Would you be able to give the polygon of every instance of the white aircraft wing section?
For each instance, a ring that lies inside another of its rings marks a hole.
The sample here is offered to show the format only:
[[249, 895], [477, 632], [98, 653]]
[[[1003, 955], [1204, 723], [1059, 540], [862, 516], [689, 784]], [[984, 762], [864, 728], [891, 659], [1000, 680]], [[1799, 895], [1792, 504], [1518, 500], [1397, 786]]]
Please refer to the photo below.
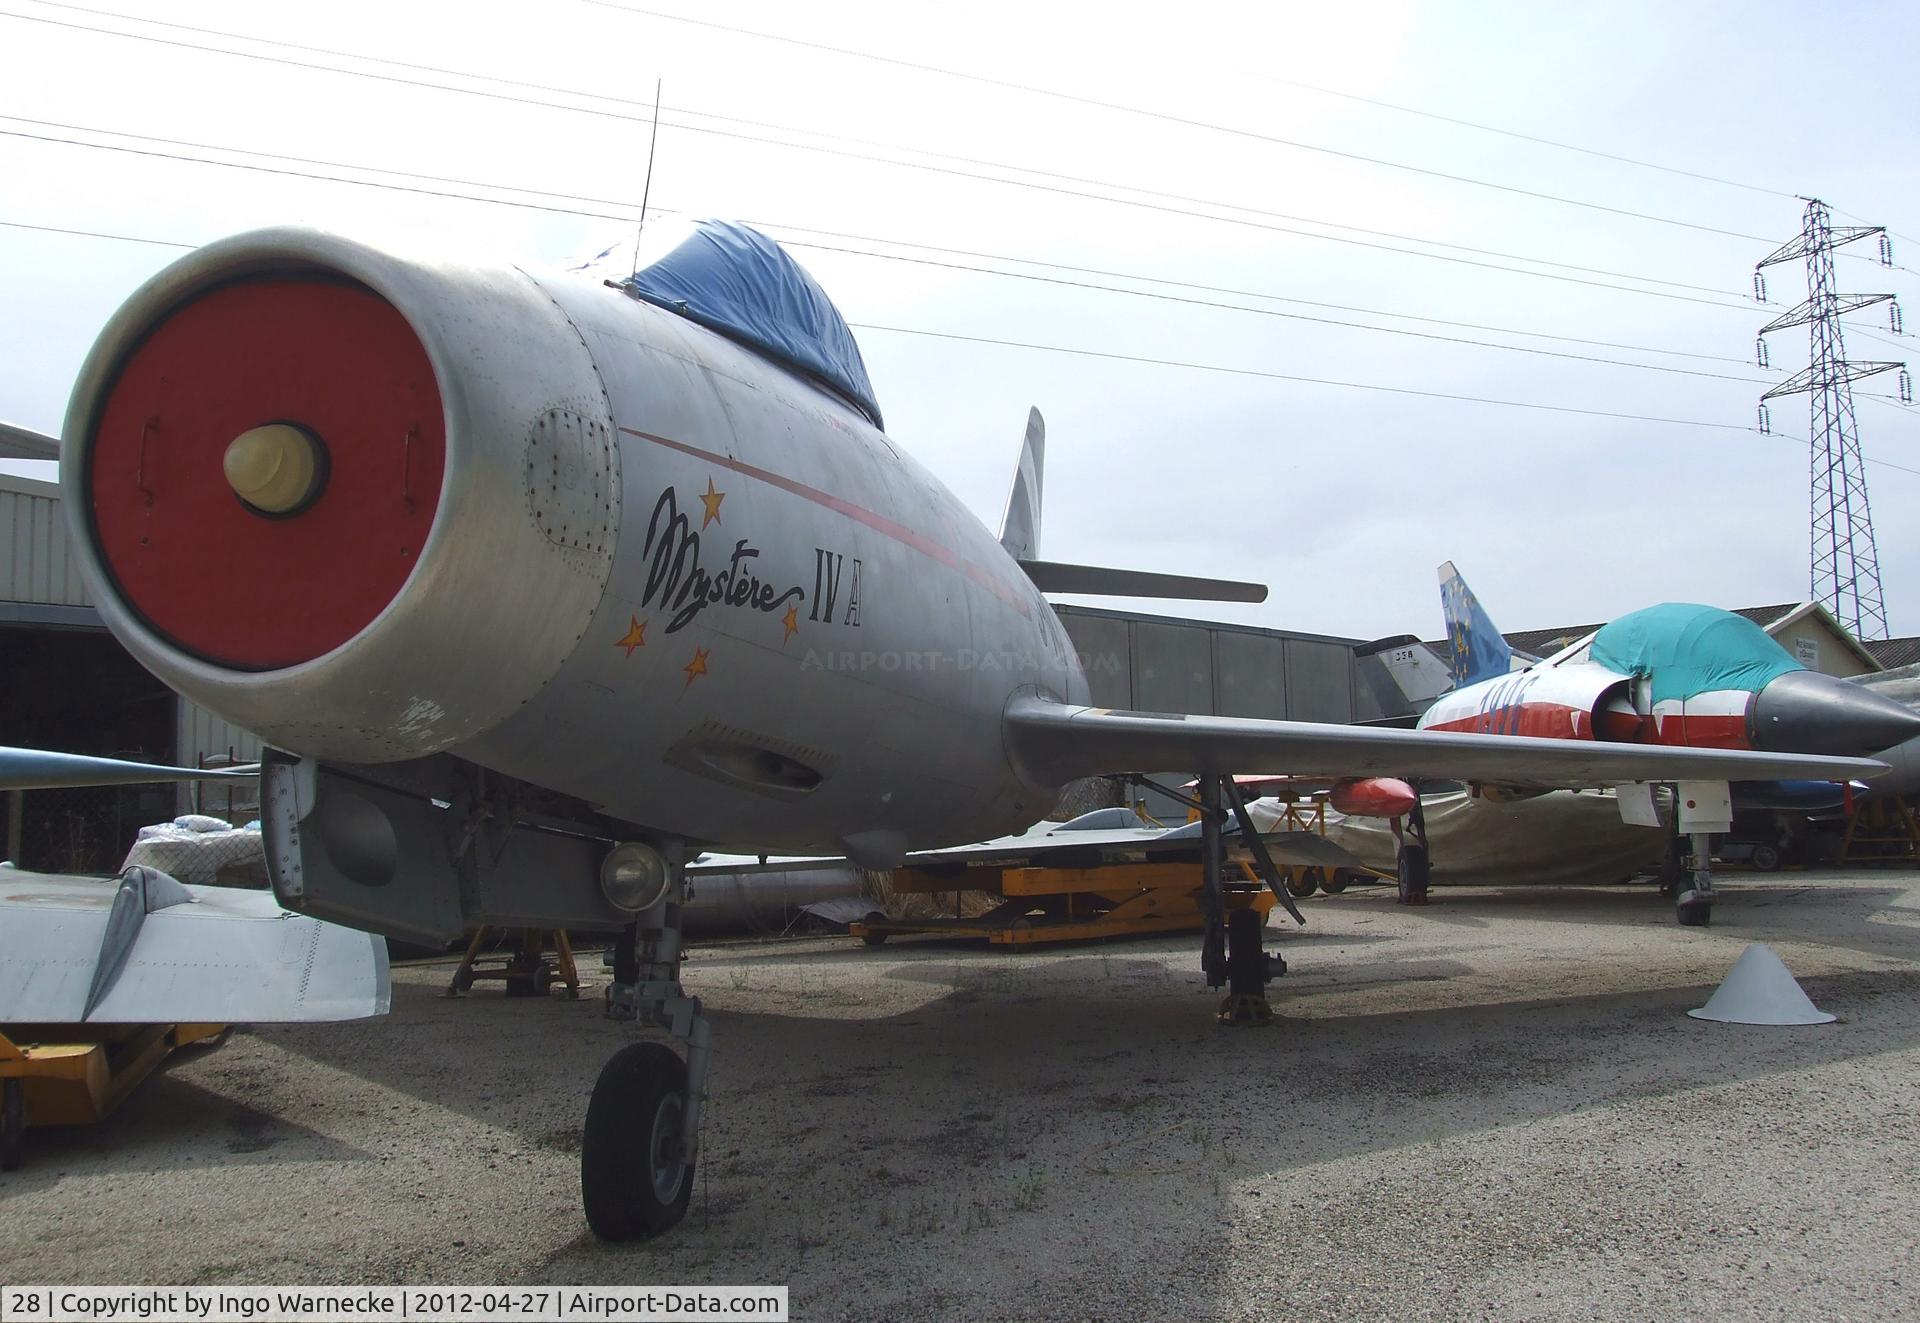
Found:
[[[1197, 856], [1201, 846], [1199, 823], [1169, 829], [1147, 828], [1037, 831], [974, 844], [910, 853], [902, 866], [935, 871], [943, 867], [1092, 867], [1115, 863], [1168, 861]], [[1277, 863], [1362, 869], [1367, 866], [1350, 852], [1312, 831], [1261, 832], [1270, 855]], [[1230, 857], [1239, 857], [1238, 827], [1229, 829], [1225, 841]]]
[[135, 867], [116, 879], [103, 880], [0, 869], [0, 1023], [247, 1023], [351, 1020], [387, 1013], [390, 995], [388, 959], [384, 939], [282, 910], [269, 892], [182, 884], [156, 870]]
[[1066, 705], [1032, 697], [1015, 700], [1006, 710], [1006, 728], [1012, 754], [1043, 779], [1061, 781], [1086, 776], [1176, 768], [1204, 774], [1287, 773], [1332, 776], [1383, 776], [1493, 782], [1571, 789], [1637, 782], [1780, 780], [1869, 780], [1888, 765], [1865, 759], [1551, 739], [1133, 711]]

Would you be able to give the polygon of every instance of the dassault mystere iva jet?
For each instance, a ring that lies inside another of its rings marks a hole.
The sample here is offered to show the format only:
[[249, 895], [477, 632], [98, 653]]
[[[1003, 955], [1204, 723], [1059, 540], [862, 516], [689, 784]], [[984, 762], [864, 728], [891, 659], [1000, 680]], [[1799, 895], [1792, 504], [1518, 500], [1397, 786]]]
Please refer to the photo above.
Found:
[[[479, 924], [624, 929], [609, 1006], [670, 1030], [687, 1048], [639, 1042], [614, 1055], [594, 1087], [582, 1144], [586, 1219], [604, 1238], [642, 1237], [678, 1222], [689, 1200], [711, 1044], [708, 1022], [680, 984], [682, 860], [699, 847], [848, 856], [884, 868], [911, 850], [992, 838], [1034, 823], [1070, 778], [1176, 767], [1198, 772], [1211, 916], [1201, 955], [1210, 985], [1257, 998], [1274, 970], [1257, 922], [1224, 921], [1220, 825], [1247, 817], [1232, 772], [1488, 779], [1563, 786], [1870, 775], [1880, 765], [1857, 759], [1380, 729], [1097, 708], [1046, 590], [1259, 597], [1242, 586], [1040, 561], [1042, 453], [1036, 417], [998, 540], [888, 434], [852, 335], [822, 290], [776, 244], [743, 226], [703, 222], [627, 279], [608, 282], [400, 255], [325, 232], [274, 228], [209, 244], [157, 274], [111, 319], [80, 372], [60, 444], [71, 541], [101, 615], [132, 654], [186, 696], [267, 739], [262, 812], [273, 887], [288, 908], [377, 932], [441, 942]], [[1710, 830], [1715, 797], [1692, 793], [1687, 830]], [[216, 580], [251, 610], [236, 614], [203, 590]]]

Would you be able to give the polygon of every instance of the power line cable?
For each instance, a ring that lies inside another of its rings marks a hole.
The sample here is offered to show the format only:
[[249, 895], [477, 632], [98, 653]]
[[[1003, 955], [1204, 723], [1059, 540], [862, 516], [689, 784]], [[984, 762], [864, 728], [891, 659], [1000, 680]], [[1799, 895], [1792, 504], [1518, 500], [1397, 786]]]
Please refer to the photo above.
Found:
[[1330, 97], [1337, 98], [1544, 146], [1697, 180], [1788, 199], [1796, 197], [1792, 192], [1744, 182], [1569, 143], [1366, 96], [1263, 73], [1254, 72], [1253, 76], [1262, 80]]
[[1342, 304], [1130, 272], [928, 244], [920, 242], [809, 227], [771, 220], [749, 220], [745, 223], [767, 228], [868, 243], [876, 243], [925, 251], [1162, 285], [1172, 287], [1434, 324], [1584, 345], [1747, 365], [1749, 358], [1601, 340]]
[[[439, 190], [416, 188], [281, 169], [276, 169], [239, 162], [223, 161], [153, 150], [139, 150], [114, 144], [89, 142], [80, 140], [13, 130], [0, 130], [0, 136], [11, 136], [73, 146], [190, 161], [241, 169], [255, 169], [284, 176], [314, 178], [369, 187], [388, 187], [408, 192], [486, 202], [601, 219], [629, 220], [633, 218], [572, 208], [539, 206], [535, 204], [504, 199], [480, 198]], [[1663, 291], [1637, 289], [1546, 272], [1534, 272], [1466, 259], [1418, 252], [1334, 236], [1313, 236], [1337, 242], [1435, 260], [1623, 292], [1751, 313], [1747, 305], [1723, 302]], [[127, 138], [142, 141], [275, 159], [302, 161], [312, 158], [297, 158], [245, 148], [229, 148], [84, 126], [75, 126], [11, 115], [0, 115], [1, 120]], [[1273, 226], [1232, 217], [1213, 216], [1196, 212], [1178, 213], [1260, 229], [1275, 229], [1287, 232], [1286, 227]], [[363, 167], [322, 162], [334, 169], [355, 169], [404, 177], [410, 173], [377, 167]], [[511, 185], [469, 183], [469, 186], [535, 194], [540, 191]], [[1156, 211], [1175, 210], [1153, 204], [1139, 203], [1126, 199], [1098, 199], [1125, 205], [1141, 206]], [[720, 132], [689, 126], [671, 125], [667, 127], [685, 127], [697, 132]], [[1031, 187], [1047, 187], [1025, 184], [1021, 181], [996, 181]], [[430, 179], [438, 178], [433, 176], [413, 176]]]
[[790, 246], [817, 251], [841, 253], [991, 275], [1078, 289], [1107, 292], [1220, 310], [1227, 310], [1428, 340], [1591, 363], [1754, 384], [1771, 384], [1767, 379], [1652, 364], [1644, 364], [1561, 351], [1509, 345], [1435, 333], [1380, 326], [1184, 296], [1121, 288], [1114, 286], [1030, 273], [1002, 271], [954, 262], [840, 247], [801, 240], [788, 240]]
[[[1264, 370], [1178, 360], [914, 328], [854, 322], [851, 328], [1107, 360], [1401, 395], [1588, 416], [1752, 433], [1755, 428], [1706, 420], [1654, 416], [1512, 400], [1280, 373]], [[127, 235], [0, 220], [0, 226], [117, 241], [189, 248], [197, 245]], [[1920, 470], [1869, 457], [1868, 462], [1920, 476]], [[1805, 444], [1805, 439], [1779, 433], [1766, 434]]]
[[[1224, 208], [1258, 216], [1522, 262], [1709, 293], [1725, 294], [1724, 288], [1622, 272], [1291, 214], [1231, 202], [902, 144], [681, 107], [665, 107], [674, 113], [781, 132], [795, 133], [884, 150], [904, 152], [988, 168], [1031, 174], [1064, 182], [1137, 193], [1195, 205]], [[655, 111], [659, 108], [644, 100], [383, 57], [96, 9], [55, 0], [35, 0], [50, 7], [207, 36], [372, 63], [390, 67], [486, 82]], [[252, 52], [216, 50], [197, 46], [192, 48], [248, 59]], [[306, 68], [353, 74], [357, 71], [302, 64]], [[144, 38], [138, 33], [108, 33], [138, 40]], [[580, 109], [557, 104], [556, 109]]]
[[64, 235], [85, 237], [190, 250], [201, 245], [100, 231], [0, 220], [0, 227]]
[[[1385, 327], [1236, 304], [1032, 274], [791, 239], [793, 246], [884, 260], [896, 261], [1130, 296], [1489, 349], [1658, 372], [1767, 385], [1768, 380], [1655, 364], [1645, 364], [1525, 346], [1508, 345], [1393, 327]], [[633, 216], [554, 206], [508, 198], [493, 198], [436, 189], [277, 168], [248, 162], [224, 161], [157, 150], [75, 140], [0, 128], [0, 136], [122, 152], [147, 157], [258, 171], [278, 175], [398, 191], [414, 194], [614, 221], [631, 221]], [[281, 158], [340, 169], [377, 169], [293, 157]], [[420, 177], [478, 187], [497, 187], [436, 176]], [[147, 141], [165, 141], [145, 135], [124, 135]], [[232, 150], [182, 143], [212, 150]], [[612, 206], [632, 205], [609, 201]]]
[[[1631, 293], [1676, 298], [1680, 296], [1448, 256], [1273, 224], [1035, 182], [827, 147], [663, 120], [665, 127], [737, 140], [1044, 192], [1162, 213], [1250, 227], [1279, 233], [1441, 261]], [[1114, 189], [1296, 222], [1573, 271], [1702, 292], [1724, 294], [1722, 288], [1569, 263], [1305, 217], [1040, 169], [962, 156], [679, 107], [668, 107], [673, 113], [789, 133], [799, 133], [1023, 173], [1101, 188]], [[588, 106], [558, 103], [481, 89], [451, 85], [202, 44], [0, 10], [0, 16], [103, 35], [413, 87], [643, 124], [654, 124], [654, 116], [624, 114]], [[614, 103], [644, 107], [645, 103], [623, 98], [345, 52], [66, 5], [58, 7], [186, 31], [316, 53]]]
[[1208, 131], [1329, 155], [1344, 159], [1641, 220], [1760, 243], [1770, 242], [1766, 238], [1673, 218], [1538, 191], [1285, 138], [1236, 126], [1219, 124], [1134, 105], [939, 66], [782, 35], [605, 0], [577, 0], [589, 6], [740, 35], [908, 69]]
[[[1758, 432], [1754, 427], [1705, 420], [1646, 415], [1452, 393], [1282, 373], [1265, 370], [1125, 354], [1115, 352], [938, 331], [857, 322], [848, 324], [854, 328], [1141, 364], [1436, 399], [1569, 414], [1750, 433]], [[1868, 461], [1920, 476], [1920, 470], [1876, 459]], [[1764, 434], [1805, 444], [1805, 439], [1781, 433]]]
[[[1574, 337], [1316, 301], [1167, 279], [1155, 276], [1090, 268], [997, 254], [987, 254], [889, 238], [818, 229], [779, 221], [757, 220], [750, 223], [768, 228], [932, 251], [1166, 285], [1170, 286], [1444, 325], [1639, 352], [1745, 364], [1745, 359], [1687, 351]], [[634, 207], [632, 201], [554, 192], [517, 186], [339, 162], [330, 160], [186, 141], [0, 114], [0, 119], [80, 132], [110, 134], [143, 142], [262, 157], [267, 159], [338, 169], [362, 171], [424, 181], [524, 193], [568, 201], [587, 202], [610, 207]], [[885, 260], [911, 261], [920, 260], [871, 250], [846, 248], [788, 240], [796, 246], [810, 247]], [[510, 199], [492, 198], [438, 190], [403, 190], [437, 197], [514, 206], [532, 206]], [[379, 188], [396, 187], [380, 181], [352, 179], [304, 172], [272, 171], [301, 178]], [[166, 159], [243, 169], [258, 168], [244, 162], [230, 162], [158, 152], [146, 153]], [[623, 213], [595, 212], [578, 208], [537, 208], [595, 219], [626, 221], [635, 218]], [[40, 135], [18, 134], [30, 140], [114, 150], [113, 144], [96, 144]], [[1168, 297], [1150, 293], [1084, 282], [1054, 282], [1143, 297]], [[1333, 319], [1299, 318], [1395, 334], [1419, 334], [1389, 327], [1372, 327]], [[1021, 273], [998, 271], [965, 264], [934, 264], [1009, 278], [1024, 278]], [[1269, 310], [1198, 300], [1175, 300], [1267, 315]], [[1489, 345], [1485, 347], [1531, 352], [1517, 346]], [[648, 206], [648, 212], [670, 213], [675, 209]], [[1656, 365], [1618, 364], [1660, 370]], [[1762, 384], [1761, 378], [1736, 378]], [[1591, 361], [1612, 363], [1617, 361], [1595, 358]], [[0, 130], [0, 136], [16, 136], [5, 130]], [[1477, 341], [1459, 340], [1467, 344], [1484, 344]], [[1275, 312], [1270, 315], [1298, 316]]]

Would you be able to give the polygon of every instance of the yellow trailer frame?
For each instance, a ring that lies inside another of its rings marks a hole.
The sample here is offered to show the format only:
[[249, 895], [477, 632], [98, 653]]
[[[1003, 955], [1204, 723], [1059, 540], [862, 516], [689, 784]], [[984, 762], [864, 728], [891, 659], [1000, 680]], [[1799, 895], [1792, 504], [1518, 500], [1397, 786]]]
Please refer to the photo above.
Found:
[[20, 1165], [24, 1128], [95, 1123], [105, 1118], [177, 1047], [216, 1038], [229, 1028], [219, 1024], [180, 1024], [176, 1025], [15, 1025], [0, 1027], [0, 1167], [11, 1169]]
[[[1197, 862], [1117, 864], [1091, 868], [971, 867], [958, 874], [905, 869], [894, 872], [892, 886], [897, 893], [926, 894], [954, 893], [957, 911], [961, 891], [989, 891], [1004, 897], [1003, 903], [979, 917], [868, 920], [850, 925], [850, 933], [875, 946], [892, 935], [921, 934], [982, 938], [995, 945], [1020, 945], [1093, 940], [1112, 937], [1204, 929], [1201, 871]], [[1264, 916], [1277, 901], [1264, 887], [1230, 888], [1225, 899], [1229, 909], [1251, 908]]]

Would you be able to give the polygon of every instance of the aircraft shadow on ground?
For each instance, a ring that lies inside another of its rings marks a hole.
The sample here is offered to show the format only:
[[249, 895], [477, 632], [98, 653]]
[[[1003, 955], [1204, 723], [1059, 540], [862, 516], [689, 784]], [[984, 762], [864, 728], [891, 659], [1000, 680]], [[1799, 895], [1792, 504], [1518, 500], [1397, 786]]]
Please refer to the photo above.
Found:
[[[1920, 1044], [1920, 1021], [1875, 1008], [1920, 997], [1920, 971], [1886, 971], [1807, 979], [1811, 994], [1856, 1022], [1825, 1030], [1770, 1030], [1706, 1024], [1683, 1016], [1712, 991], [1704, 985], [1282, 1021], [1267, 1030], [1223, 1030], [1206, 1023], [1202, 997], [1128, 997], [1122, 980], [1033, 1004], [947, 997], [904, 1016], [869, 1022], [723, 1013], [716, 1016], [716, 1042], [739, 1041], [755, 1021], [759, 1072], [785, 1078], [781, 1087], [720, 1101], [713, 1113], [710, 1186], [696, 1194], [688, 1222], [665, 1242], [603, 1247], [581, 1232], [527, 1272], [531, 1281], [611, 1281], [689, 1253], [726, 1262], [820, 1235], [833, 1217], [847, 1220], [846, 1236], [898, 1237], [872, 1210], [813, 1205], [822, 1170], [856, 1169], [872, 1207], [915, 1207], [917, 1182], [938, 1179], [963, 1189], [1006, 1190], [1025, 1173], [1075, 1166], [1152, 1194], [1139, 1178], [1180, 1180], [1180, 1217], [1200, 1227], [1227, 1202], [1210, 1169], [1241, 1181], [1589, 1110], [1798, 1072]], [[744, 1149], [736, 1121], [742, 1108], [757, 1112], [759, 1144]], [[1127, 1037], [1088, 1041], [1089, 1022], [1126, 1023]], [[1154, 1206], [1133, 1203], [1126, 1217], [1160, 1217]], [[1284, 1123], [1311, 1115], [1310, 1130]]]
[[0, 1188], [23, 1194], [57, 1187], [68, 1178], [101, 1173], [155, 1172], [269, 1164], [282, 1160], [344, 1162], [372, 1161], [373, 1155], [289, 1119], [282, 1107], [261, 1107], [172, 1074], [169, 1068], [201, 1055], [190, 1047], [185, 1058], [176, 1054], [139, 1085], [106, 1120], [92, 1125], [33, 1127], [26, 1134], [26, 1162], [20, 1170], [0, 1176]]

